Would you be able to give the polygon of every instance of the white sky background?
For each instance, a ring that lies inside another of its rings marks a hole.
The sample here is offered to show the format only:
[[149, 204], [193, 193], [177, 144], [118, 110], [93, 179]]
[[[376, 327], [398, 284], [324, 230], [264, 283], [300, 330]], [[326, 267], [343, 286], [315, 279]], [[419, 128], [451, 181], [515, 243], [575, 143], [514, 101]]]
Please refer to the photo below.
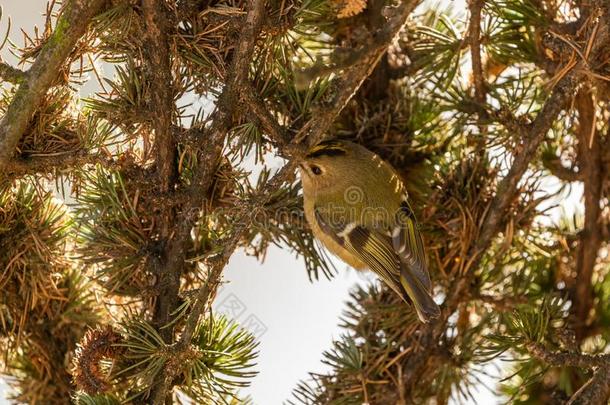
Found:
[[[259, 375], [253, 379], [252, 386], [242, 391], [243, 394], [250, 394], [257, 405], [278, 405], [290, 397], [291, 392], [299, 380], [307, 378], [309, 372], [326, 370], [321, 361], [323, 351], [331, 347], [332, 339], [339, 337], [342, 332], [337, 326], [349, 289], [357, 282], [364, 282], [368, 276], [359, 274], [337, 261], [338, 276], [329, 281], [322, 277], [320, 281], [310, 283], [302, 262], [289, 252], [276, 247], [269, 249], [266, 261], [262, 264], [240, 252], [233, 256], [223, 278], [229, 283], [220, 290], [215, 305], [216, 310], [232, 316], [239, 322], [251, 326], [260, 337], [258, 367]], [[18, 44], [22, 44], [21, 28], [32, 34], [34, 25], [42, 26], [46, 0], [0, 0], [4, 14], [0, 26], [0, 32], [5, 33], [7, 25], [7, 15], [12, 19], [11, 39]], [[473, 404], [480, 403], [492, 405], [501, 401], [483, 387], [478, 387]], [[582, 191], [578, 186], [561, 205], [572, 207], [578, 205]], [[4, 398], [7, 387], [0, 382], [0, 404], [9, 404]], [[466, 9], [463, 0], [451, 1], [457, 9]], [[480, 376], [487, 386], [494, 388], [494, 379]], [[7, 61], [14, 62], [13, 57], [4, 49], [1, 54]], [[488, 372], [493, 375], [497, 373], [489, 366]]]

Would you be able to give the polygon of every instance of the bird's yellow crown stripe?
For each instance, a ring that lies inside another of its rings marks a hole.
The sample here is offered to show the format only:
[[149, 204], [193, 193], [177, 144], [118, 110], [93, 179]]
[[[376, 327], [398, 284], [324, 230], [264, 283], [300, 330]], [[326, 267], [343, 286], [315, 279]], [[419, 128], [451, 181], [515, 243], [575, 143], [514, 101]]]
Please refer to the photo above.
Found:
[[347, 151], [345, 147], [339, 142], [333, 141], [324, 141], [314, 146], [308, 151], [307, 155], [308, 157], [318, 155], [325, 154], [329, 152], [346, 153]]

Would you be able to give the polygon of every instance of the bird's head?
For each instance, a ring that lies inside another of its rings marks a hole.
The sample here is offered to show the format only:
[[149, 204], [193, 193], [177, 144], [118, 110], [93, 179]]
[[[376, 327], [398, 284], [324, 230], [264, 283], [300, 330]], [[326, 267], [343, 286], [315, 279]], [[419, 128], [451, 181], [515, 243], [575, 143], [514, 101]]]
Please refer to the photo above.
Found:
[[299, 165], [299, 169], [303, 186], [306, 191], [319, 191], [332, 185], [338, 185], [348, 180], [358, 162], [356, 158], [361, 147], [348, 141], [331, 140], [321, 142], [309, 150]]

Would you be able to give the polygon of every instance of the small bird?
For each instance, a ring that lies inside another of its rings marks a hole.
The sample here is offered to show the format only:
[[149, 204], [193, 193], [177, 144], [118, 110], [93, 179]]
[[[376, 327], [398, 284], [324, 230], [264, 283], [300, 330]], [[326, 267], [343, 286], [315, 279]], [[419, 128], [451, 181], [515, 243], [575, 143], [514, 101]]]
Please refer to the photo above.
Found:
[[321, 241], [329, 251], [357, 270], [369, 269], [376, 273], [383, 281], [407, 303], [412, 302], [419, 319], [425, 323], [440, 315], [440, 309], [433, 299], [423, 243], [414, 214], [408, 202], [406, 189], [399, 176], [389, 164], [362, 146], [348, 141], [331, 140], [322, 142], [310, 149], [299, 166], [303, 190], [305, 214], [315, 237]]

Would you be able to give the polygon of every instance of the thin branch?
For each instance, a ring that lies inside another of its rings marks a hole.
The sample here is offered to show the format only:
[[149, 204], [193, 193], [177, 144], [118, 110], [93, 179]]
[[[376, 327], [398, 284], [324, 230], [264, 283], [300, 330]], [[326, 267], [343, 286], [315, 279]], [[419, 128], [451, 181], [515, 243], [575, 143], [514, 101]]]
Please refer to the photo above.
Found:
[[469, 0], [469, 7], [470, 12], [469, 33], [470, 51], [471, 55], [473, 80], [475, 91], [475, 100], [479, 103], [484, 103], [485, 101], [486, 88], [481, 59], [481, 44], [480, 40], [481, 22], [481, 11], [484, 4], [484, 0]]
[[119, 164], [105, 155], [99, 154], [76, 153], [74, 154], [64, 155], [42, 156], [27, 158], [23, 158], [10, 160], [8, 164], [5, 168], [5, 174], [7, 178], [12, 178], [21, 176], [67, 170], [83, 166], [87, 164], [99, 164], [109, 168], [118, 168]]
[[[402, 4], [403, 9], [395, 10], [401, 15], [396, 17], [389, 22], [390, 26], [382, 28], [374, 35], [369, 36], [364, 44], [356, 49], [337, 48], [330, 57], [330, 63], [321, 60], [317, 60], [314, 66], [297, 73], [296, 81], [304, 84], [310, 82], [320, 77], [336, 73], [362, 63], [363, 60], [367, 60], [370, 56], [378, 53], [380, 49], [387, 49], [389, 43], [388, 38], [392, 39], [398, 31], [395, 31], [397, 23], [399, 30], [404, 23], [406, 18], [410, 12], [410, 7], [406, 4]], [[406, 16], [403, 12], [406, 12]]]
[[0, 171], [12, 156], [31, 117], [42, 101], [47, 91], [54, 82], [77, 42], [85, 32], [91, 19], [101, 11], [106, 4], [106, 0], [71, 0], [66, 6], [53, 32], [49, 37], [29, 71], [26, 80], [21, 83], [13, 99], [0, 123]]
[[27, 79], [27, 73], [19, 69], [15, 68], [8, 64], [4, 62], [0, 62], [0, 78], [8, 82], [15, 84], [20, 84]]
[[259, 120], [267, 134], [270, 136], [272, 144], [282, 152], [290, 142], [290, 138], [283, 128], [271, 114], [261, 98], [256, 94], [256, 90], [251, 86], [247, 86], [242, 93], [242, 97], [251, 111]]
[[553, 175], [561, 180], [568, 182], [572, 182], [581, 181], [583, 178], [583, 174], [574, 170], [574, 169], [563, 166], [559, 158], [555, 158], [553, 159], [543, 159], [542, 163], [545, 168]]
[[[481, 33], [481, 15], [483, 6], [485, 0], [469, 0], [468, 4], [470, 12], [470, 16], [468, 32], [468, 41], [470, 45], [470, 49], [472, 70], [472, 80], [474, 87], [474, 98], [475, 102], [481, 105], [485, 105], [487, 88], [485, 80], [481, 58], [481, 43], [480, 39]], [[485, 141], [488, 131], [487, 126], [482, 123], [478, 125], [479, 131], [476, 135], [475, 142], [477, 152], [481, 153], [485, 146]]]
[[481, 302], [489, 304], [493, 306], [495, 310], [498, 310], [504, 312], [513, 311], [518, 305], [528, 303], [528, 298], [521, 296], [510, 296], [500, 297], [485, 295], [480, 294], [472, 298], [482, 301]]
[[267, 202], [273, 192], [290, 177], [290, 165], [286, 165], [263, 186], [251, 200], [249, 204], [245, 204], [237, 214], [234, 222], [236, 226], [230, 239], [224, 243], [222, 252], [209, 263], [210, 269], [207, 283], [200, 288], [193, 308], [186, 322], [186, 326], [178, 343], [177, 348], [183, 351], [189, 343], [198, 321], [198, 319], [208, 301], [210, 294], [218, 283], [221, 274], [228, 261], [236, 248], [244, 232], [248, 229], [252, 213], [254, 213]]

